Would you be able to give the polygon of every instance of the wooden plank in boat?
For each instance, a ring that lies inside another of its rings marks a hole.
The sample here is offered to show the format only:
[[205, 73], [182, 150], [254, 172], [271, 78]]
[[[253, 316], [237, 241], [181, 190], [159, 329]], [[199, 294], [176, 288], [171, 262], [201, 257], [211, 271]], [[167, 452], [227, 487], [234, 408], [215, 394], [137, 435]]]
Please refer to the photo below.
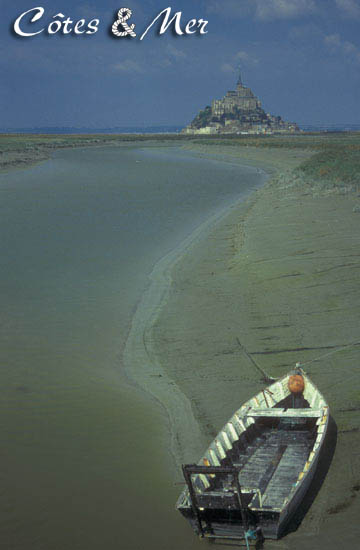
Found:
[[294, 409], [272, 408], [268, 408], [266, 409], [253, 409], [247, 412], [247, 415], [253, 417], [273, 417], [286, 418], [316, 418], [321, 417], [323, 413], [321, 409]]

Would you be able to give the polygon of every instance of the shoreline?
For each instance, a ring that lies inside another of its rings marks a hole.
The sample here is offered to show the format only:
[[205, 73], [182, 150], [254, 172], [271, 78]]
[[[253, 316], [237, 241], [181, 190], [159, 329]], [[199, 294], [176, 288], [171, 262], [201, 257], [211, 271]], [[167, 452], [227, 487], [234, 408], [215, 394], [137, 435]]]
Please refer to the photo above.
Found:
[[[291, 176], [291, 165], [285, 174], [278, 174], [247, 200], [230, 208], [224, 216], [186, 246], [165, 265], [155, 268], [153, 282], [161, 299], [152, 312], [156, 301], [144, 302], [137, 314], [143, 323], [137, 335], [143, 333], [143, 347], [138, 374], [142, 387], [174, 409], [169, 415], [172, 429], [172, 451], [178, 470], [181, 462], [196, 462], [218, 431], [240, 404], [264, 386], [237, 343], [237, 337], [245, 348], [271, 376], [280, 376], [298, 361], [305, 364], [305, 369], [328, 400], [337, 428], [337, 446], [330, 469], [320, 490], [298, 529], [278, 542], [266, 543], [266, 547], [301, 549], [306, 535], [307, 547], [315, 550], [322, 544], [334, 548], [343, 540], [340, 536], [348, 517], [356, 517], [359, 506], [357, 469], [355, 463], [359, 454], [359, 410], [357, 382], [358, 348], [348, 348], [328, 357], [328, 353], [359, 339], [356, 331], [360, 320], [357, 248], [360, 237], [357, 192], [344, 189], [337, 190], [307, 185]], [[127, 358], [140, 351], [133, 332], [127, 352]], [[347, 534], [351, 545], [358, 539], [354, 528]], [[148, 372], [149, 362], [153, 362], [152, 370]]]
[[[155, 342], [152, 336], [152, 330], [167, 303], [173, 282], [173, 273], [179, 264], [209, 237], [209, 234], [226, 221], [234, 210], [246, 212], [253, 200], [258, 189], [255, 189], [222, 210], [206, 220], [177, 247], [158, 261], [149, 276], [149, 285], [142, 297], [133, 317], [130, 330], [127, 338], [123, 355], [126, 375], [130, 381], [143, 391], [149, 394], [165, 409], [169, 421], [170, 451], [176, 471], [173, 476], [177, 476], [183, 462], [190, 461], [199, 448], [206, 446], [207, 439], [193, 412], [193, 405], [191, 401], [181, 390], [158, 359]], [[262, 170], [265, 181], [268, 176]], [[187, 428], [184, 432], [184, 422]]]
[[[231, 145], [224, 145], [221, 137], [215, 140], [210, 146], [203, 142], [208, 140], [175, 134], [0, 134], [0, 173], [31, 167], [48, 160], [55, 151], [62, 149], [89, 147], [129, 147], [133, 146], [154, 147], [165, 147], [180, 146], [185, 150], [196, 151], [207, 158], [219, 156], [223, 158], [239, 160], [239, 158], [244, 159], [248, 165], [264, 167], [272, 172], [282, 168], [281, 159], [286, 158], [287, 163], [293, 166], [298, 162], [312, 155], [314, 149], [317, 149], [322, 140], [329, 138], [325, 135], [320, 138], [305, 135], [298, 138], [301, 142], [298, 147], [293, 147], [293, 140], [287, 141], [287, 136], [265, 139], [249, 137], [245, 139], [233, 138]], [[345, 134], [343, 140], [347, 139]]]
[[252, 148], [248, 151], [241, 150], [235, 154], [229, 154], [228, 148], [218, 147], [209, 149], [199, 144], [186, 145], [183, 150], [193, 156], [221, 162], [231, 163], [256, 169], [265, 179], [261, 186], [251, 191], [246, 197], [242, 197], [207, 220], [176, 248], [158, 261], [149, 277], [149, 285], [136, 308], [126, 342], [124, 352], [125, 373], [129, 380], [140, 389], [150, 394], [165, 410], [169, 420], [170, 450], [176, 470], [174, 476], [178, 478], [182, 462], [190, 462], [207, 446], [209, 437], [207, 431], [194, 413], [196, 407], [193, 400], [188, 398], [164, 367], [153, 331], [168, 301], [177, 266], [186, 261], [188, 257], [214, 234], [223, 231], [227, 225], [232, 223], [231, 218], [240, 216], [245, 219], [257, 198], [257, 194], [278, 171], [280, 164], [290, 170], [305, 158], [309, 157], [312, 153], [302, 151], [298, 155], [293, 151], [269, 152]]
[[79, 135], [74, 134], [72, 135], [60, 134], [56, 135], [20, 134], [0, 134], [0, 173], [4, 173], [15, 170], [24, 170], [45, 162], [51, 158], [52, 154], [61, 149], [115, 147], [136, 147], [141, 146], [146, 147], [157, 146], [175, 146], [181, 143], [175, 136], [171, 138], [165, 135], [153, 135], [149, 136], [133, 135], [115, 135], [107, 134]]

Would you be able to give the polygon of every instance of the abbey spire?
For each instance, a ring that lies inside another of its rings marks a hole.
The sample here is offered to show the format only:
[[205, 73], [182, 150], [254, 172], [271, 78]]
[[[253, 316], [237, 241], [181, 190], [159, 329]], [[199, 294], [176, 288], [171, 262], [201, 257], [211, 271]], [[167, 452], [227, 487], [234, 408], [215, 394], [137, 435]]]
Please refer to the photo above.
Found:
[[237, 87], [243, 87], [242, 77], [241, 72], [241, 68], [239, 65], [239, 76], [237, 82]]

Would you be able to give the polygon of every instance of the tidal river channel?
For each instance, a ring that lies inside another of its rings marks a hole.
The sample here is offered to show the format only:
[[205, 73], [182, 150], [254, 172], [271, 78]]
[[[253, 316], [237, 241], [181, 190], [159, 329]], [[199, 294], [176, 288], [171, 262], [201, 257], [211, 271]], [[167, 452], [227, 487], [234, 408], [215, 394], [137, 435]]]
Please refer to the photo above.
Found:
[[13, 171], [0, 176], [0, 271], [1, 303], [0, 316], [1, 392], [0, 547], [6, 550], [166, 550], [187, 550], [205, 548], [174, 508], [181, 487], [174, 484], [169, 443], [167, 416], [160, 406], [123, 376], [122, 354], [134, 312], [149, 283], [149, 275], [157, 261], [181, 244], [200, 224], [260, 184], [264, 176], [255, 169], [225, 162], [201, 158], [176, 148], [119, 148], [74, 149], [56, 152], [51, 160], [30, 169]]

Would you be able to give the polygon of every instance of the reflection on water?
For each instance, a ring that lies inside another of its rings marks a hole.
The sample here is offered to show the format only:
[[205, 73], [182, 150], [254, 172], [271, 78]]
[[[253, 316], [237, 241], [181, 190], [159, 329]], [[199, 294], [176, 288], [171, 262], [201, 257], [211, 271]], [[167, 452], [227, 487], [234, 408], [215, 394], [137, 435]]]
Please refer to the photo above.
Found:
[[114, 148], [59, 151], [49, 162], [28, 170], [0, 176], [0, 263], [0, 280], [2, 303], [0, 314], [2, 408], [1, 413], [2, 478], [0, 485], [0, 543], [3, 548], [25, 550], [146, 548], [159, 550], [171, 546], [176, 549], [203, 547], [173, 509], [180, 487], [174, 486], [170, 460], [167, 450], [167, 419], [161, 407], [129, 385], [122, 375], [121, 354], [135, 307], [148, 283], [147, 278], [157, 260], [176, 246], [205, 219], [260, 181], [255, 170], [191, 157], [177, 150], [156, 151]]

